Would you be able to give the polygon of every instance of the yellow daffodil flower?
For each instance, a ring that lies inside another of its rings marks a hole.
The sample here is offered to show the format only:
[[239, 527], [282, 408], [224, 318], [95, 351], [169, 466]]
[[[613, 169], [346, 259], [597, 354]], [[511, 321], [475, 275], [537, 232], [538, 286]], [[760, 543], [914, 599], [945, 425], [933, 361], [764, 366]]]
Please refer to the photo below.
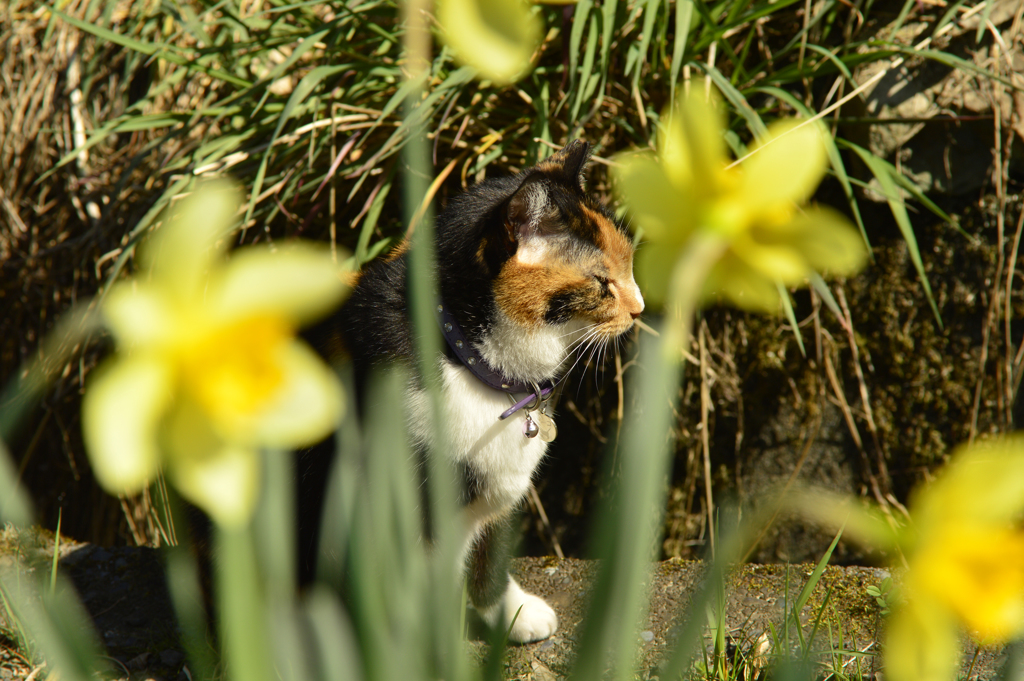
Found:
[[310, 348], [295, 337], [295, 329], [338, 306], [346, 289], [342, 274], [327, 252], [308, 244], [242, 248], [227, 259], [224, 255], [241, 197], [237, 189], [224, 181], [203, 184], [138, 251], [139, 276], [113, 285], [100, 310], [118, 345], [118, 353], [98, 368], [88, 384], [82, 407], [83, 433], [96, 477], [103, 487], [114, 494], [138, 492], [162, 470], [181, 493], [223, 526], [239, 526], [250, 518], [259, 486], [259, 448], [292, 448], [314, 444], [335, 429], [343, 410], [342, 391], [335, 375]]
[[890, 623], [885, 656], [887, 677], [895, 681], [941, 681], [956, 679], [959, 660], [958, 626], [963, 625], [974, 636], [985, 643], [1003, 643], [1024, 633], [1024, 480], [1024, 437], [1014, 436], [966, 448], [954, 454], [950, 464], [932, 484], [918, 491], [911, 501], [913, 525], [904, 541], [909, 566], [904, 583], [905, 605], [898, 609]]
[[540, 43], [543, 22], [524, 0], [437, 0], [437, 18], [442, 28], [444, 41], [455, 51], [456, 57], [461, 63], [474, 67], [481, 77], [501, 85], [513, 82], [526, 73], [532, 55]]
[[826, 270], [835, 275], [850, 275], [864, 265], [867, 253], [862, 239], [847, 219], [834, 210], [816, 206], [802, 208], [824, 176], [828, 159], [818, 124], [800, 126], [798, 121], [782, 121], [769, 126], [767, 137], [750, 149], [753, 153], [735, 167], [730, 167], [723, 136], [724, 122], [720, 107], [697, 94], [682, 98], [677, 109], [663, 113], [656, 154], [635, 151], [618, 156], [615, 177], [618, 189], [651, 245], [638, 251], [638, 278], [647, 296], [660, 303], [686, 246], [696, 236], [713, 236], [724, 243], [723, 254], [704, 279], [701, 299], [719, 296], [744, 309], [772, 312], [779, 310], [778, 282], [786, 286], [801, 286], [810, 272]]

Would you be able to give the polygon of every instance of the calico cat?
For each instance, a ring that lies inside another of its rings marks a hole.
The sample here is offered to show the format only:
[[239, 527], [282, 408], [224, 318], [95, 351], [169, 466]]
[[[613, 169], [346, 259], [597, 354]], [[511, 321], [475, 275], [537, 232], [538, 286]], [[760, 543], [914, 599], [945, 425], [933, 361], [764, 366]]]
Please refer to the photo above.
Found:
[[[490, 626], [508, 627], [521, 605], [510, 639], [521, 643], [549, 638], [557, 628], [557, 615], [543, 599], [523, 591], [507, 571], [507, 549], [503, 541], [505, 521], [520, 504], [554, 431], [546, 401], [574, 347], [613, 340], [629, 331], [645, 306], [632, 274], [632, 240], [607, 209], [585, 192], [583, 171], [590, 154], [588, 144], [576, 140], [536, 166], [513, 176], [487, 180], [451, 200], [436, 222], [439, 323], [447, 343], [440, 361], [447, 461], [462, 474], [461, 525], [464, 530], [462, 552], [472, 604]], [[327, 324], [326, 337], [340, 340], [353, 360], [357, 385], [365, 381], [372, 366], [395, 361], [412, 364], [414, 345], [407, 308], [406, 258], [401, 254], [367, 266], [344, 307]], [[420, 387], [410, 386], [406, 405], [409, 430], [416, 447], [430, 446], [431, 430]]]

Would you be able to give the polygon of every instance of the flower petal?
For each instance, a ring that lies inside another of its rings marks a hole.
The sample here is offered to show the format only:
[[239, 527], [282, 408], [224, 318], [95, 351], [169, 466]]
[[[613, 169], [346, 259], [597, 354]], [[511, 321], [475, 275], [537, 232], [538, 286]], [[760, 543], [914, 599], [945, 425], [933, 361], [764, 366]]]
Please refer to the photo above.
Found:
[[808, 264], [799, 251], [788, 244], [762, 243], [753, 239], [749, 231], [734, 235], [731, 251], [750, 268], [757, 271], [770, 280], [778, 280], [788, 286], [801, 285], [808, 273]]
[[725, 167], [728, 161], [723, 133], [726, 128], [724, 112], [716, 96], [694, 92], [682, 95], [676, 111], [667, 111], [667, 122], [659, 132], [659, 153], [667, 171], [677, 186], [692, 186], [694, 194], [708, 201], [721, 189], [720, 185], [726, 174]]
[[684, 243], [693, 229], [692, 212], [678, 209], [680, 205], [689, 205], [693, 199], [686, 190], [686, 185], [674, 183], [669, 177], [662, 165], [648, 152], [622, 154], [615, 158], [617, 164], [613, 170], [618, 191], [629, 207], [631, 215], [644, 230], [647, 237], [663, 245], [675, 245]]
[[325, 248], [295, 241], [273, 251], [264, 247], [251, 247], [237, 250], [222, 269], [217, 279], [211, 285], [208, 299], [211, 313], [216, 319], [225, 320], [266, 314], [283, 317], [297, 326], [314, 321], [337, 307], [341, 302], [347, 290], [344, 269], [334, 262], [329, 252]]
[[931, 485], [919, 489], [911, 499], [911, 506], [916, 523], [922, 532], [953, 522], [962, 522], [1003, 524], [1018, 520], [1024, 515], [1024, 436], [1017, 434], [958, 448], [954, 453], [950, 462]]
[[246, 446], [228, 442], [219, 437], [198, 406], [189, 400], [181, 400], [172, 411], [167, 421], [165, 439], [168, 452], [168, 476], [184, 497], [210, 515], [213, 520], [224, 527], [237, 527], [245, 524], [251, 516], [257, 497], [260, 475], [260, 462], [258, 452]]
[[116, 284], [111, 288], [102, 304], [103, 317], [121, 345], [129, 347], [136, 345], [151, 345], [161, 343], [174, 333], [174, 319], [167, 305], [168, 301], [161, 293], [160, 289], [142, 282], [132, 281], [124, 281]]
[[161, 458], [158, 446], [158, 428], [172, 394], [173, 372], [153, 355], [137, 354], [109, 360], [94, 372], [82, 402], [82, 423], [83, 435], [94, 473], [101, 486], [112, 494], [133, 493], [142, 489], [158, 472]]
[[676, 262], [677, 253], [676, 249], [661, 247], [653, 243], [641, 247], [636, 254], [636, 278], [640, 288], [644, 293], [645, 301], [656, 308], [664, 303], [669, 285]]
[[343, 392], [336, 375], [304, 342], [296, 341], [285, 346], [279, 360], [284, 370], [284, 383], [262, 410], [254, 414], [248, 426], [248, 434], [256, 443], [275, 448], [294, 448], [312, 445], [330, 435], [337, 426], [343, 413]]
[[507, 84], [515, 81], [524, 74], [541, 37], [541, 22], [523, 0], [438, 0], [437, 17], [444, 30], [445, 41], [455, 50], [458, 60], [477, 69], [482, 77], [500, 84]]
[[889, 620], [884, 653], [886, 680], [891, 681], [945, 681], [956, 678], [960, 655], [960, 647], [955, 624], [950, 615], [934, 604], [911, 595], [908, 603], [897, 610]]
[[742, 162], [742, 183], [737, 191], [751, 215], [771, 210], [781, 204], [802, 203], [812, 195], [825, 173], [828, 161], [825, 146], [820, 136], [825, 132], [816, 124], [808, 124], [795, 120], [788, 120], [769, 125], [769, 135], [764, 143], [753, 148], [753, 155]]
[[224, 180], [202, 182], [193, 193], [185, 198], [172, 211], [169, 218], [140, 250], [140, 264], [151, 271], [155, 280], [184, 302], [198, 297], [204, 286], [204, 277], [217, 259], [229, 246], [227, 235], [232, 232], [238, 221], [237, 212], [242, 200], [241, 192], [234, 183]]
[[848, 276], [858, 271], [866, 264], [868, 253], [862, 236], [846, 218], [836, 211], [823, 207], [813, 207], [794, 217], [791, 227], [798, 235], [795, 244], [813, 270], [821, 272], [826, 271], [837, 276]]
[[704, 298], [723, 297], [736, 306], [746, 310], [774, 314], [778, 312], [780, 300], [776, 283], [750, 267], [732, 252], [727, 252], [705, 282]]
[[955, 522], [928, 536], [914, 555], [908, 579], [913, 579], [919, 593], [940, 602], [957, 614], [973, 633], [990, 642], [1006, 642], [1024, 630], [1024, 533], [1008, 527]]

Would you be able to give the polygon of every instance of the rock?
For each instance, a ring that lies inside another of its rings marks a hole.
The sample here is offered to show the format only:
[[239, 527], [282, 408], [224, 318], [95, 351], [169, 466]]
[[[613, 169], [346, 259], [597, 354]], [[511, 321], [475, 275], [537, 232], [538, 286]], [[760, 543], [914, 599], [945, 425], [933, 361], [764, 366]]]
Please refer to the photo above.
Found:
[[[992, 116], [1000, 116], [1003, 130], [1018, 129], [1017, 146], [1024, 137], [1024, 97], [1014, 96], [1009, 87], [994, 91], [990, 80], [977, 77], [969, 68], [996, 71], [1019, 87], [1024, 85], [1024, 53], [1021, 39], [1010, 32], [1021, 28], [1011, 23], [1020, 0], [995, 0], [987, 18], [993, 27], [1001, 32], [1000, 42], [1008, 48], [1007, 54], [993, 40], [991, 30], [983, 32], [980, 45], [975, 39], [981, 12], [976, 12], [966, 20], [951, 23], [942, 35], [930, 36], [931, 23], [907, 22], [897, 30], [883, 27], [878, 36], [900, 45], [915, 46], [931, 36], [933, 40], [926, 47], [945, 50], [971, 65], [955, 69], [936, 61], [909, 56], [895, 69], [887, 59], [873, 62], [854, 70], [854, 81], [860, 86], [879, 78], [859, 99], [853, 99], [844, 109], [844, 116], [855, 118], [871, 117], [883, 122], [866, 125], [859, 123], [844, 126], [844, 136], [897, 165], [922, 191], [956, 195], [976, 190], [988, 183], [993, 165], [994, 130]], [[865, 197], [880, 202], [887, 201], [875, 179]], [[1008, 158], [1020, 166], [1017, 149]]]

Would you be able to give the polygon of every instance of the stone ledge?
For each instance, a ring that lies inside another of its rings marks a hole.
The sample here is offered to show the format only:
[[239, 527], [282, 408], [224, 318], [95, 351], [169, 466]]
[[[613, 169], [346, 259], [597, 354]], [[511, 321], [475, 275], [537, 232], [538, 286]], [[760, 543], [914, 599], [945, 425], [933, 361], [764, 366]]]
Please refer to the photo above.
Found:
[[[187, 679], [176, 625], [163, 577], [163, 561], [158, 550], [132, 547], [104, 548], [62, 540], [60, 570], [74, 585], [111, 658], [130, 671], [129, 678]], [[865, 589], [882, 581], [889, 573], [879, 568], [829, 566], [800, 615], [804, 637], [808, 638], [827, 598], [811, 650], [817, 653], [831, 650], [864, 653], [868, 655], [841, 655], [839, 662], [851, 678], [859, 663], [862, 676], [874, 678], [881, 666], [875, 654], [883, 621], [879, 607]], [[559, 631], [546, 641], [509, 648], [507, 659], [507, 679], [553, 681], [569, 676], [575, 645], [583, 621], [589, 586], [595, 574], [596, 562], [576, 559], [524, 558], [515, 560], [513, 569], [524, 588], [546, 598], [559, 615]], [[772, 630], [780, 632], [785, 610], [796, 600], [814, 566], [810, 565], [746, 564], [728, 578], [726, 625], [731, 645], [750, 658], [755, 646], [772, 656], [766, 645]], [[672, 649], [674, 622], [685, 609], [705, 567], [698, 561], [669, 560], [655, 565], [650, 586], [651, 605], [638, 638], [640, 678], [651, 678], [664, 655]], [[965, 641], [966, 654], [960, 678], [994, 679], [1003, 657], [1001, 649], [982, 649], [972, 662], [974, 646]], [[53, 550], [52, 536], [39, 531], [29, 542], [19, 541], [19, 555], [45, 570]], [[23, 679], [11, 666], [0, 665], [0, 679]], [[10, 552], [0, 542], [0, 568], [11, 566]], [[476, 656], [483, 658], [487, 644], [475, 639], [469, 643]], [[791, 630], [791, 642], [799, 640], [795, 630]]]

